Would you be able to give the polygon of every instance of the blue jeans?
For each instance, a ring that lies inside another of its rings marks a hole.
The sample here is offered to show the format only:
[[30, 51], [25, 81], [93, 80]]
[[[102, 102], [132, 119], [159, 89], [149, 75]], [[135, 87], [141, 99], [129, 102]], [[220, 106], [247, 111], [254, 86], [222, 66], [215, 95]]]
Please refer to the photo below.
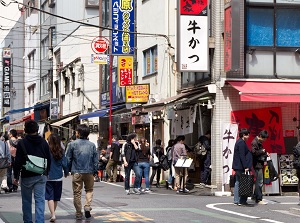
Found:
[[140, 188], [142, 184], [142, 176], [144, 176], [146, 188], [149, 188], [150, 187], [149, 178], [150, 166], [149, 162], [142, 162], [138, 163], [138, 166], [140, 170]]
[[254, 195], [256, 202], [262, 201], [263, 197], [262, 193], [263, 181], [263, 169], [255, 169], [256, 179], [255, 186]]
[[32, 193], [34, 193], [35, 205], [35, 222], [38, 223], [44, 223], [45, 200], [45, 191], [47, 179], [47, 177], [43, 175], [44, 176], [36, 176], [25, 178], [21, 178], [21, 187], [22, 205], [23, 219], [24, 223], [33, 223], [32, 218]]
[[169, 162], [169, 171], [168, 184], [172, 185], [173, 180], [172, 171], [172, 162]]
[[240, 170], [236, 170], [235, 176], [236, 182], [235, 180], [234, 193], [234, 203], [236, 204], [240, 204], [238, 203], [242, 204], [246, 203], [247, 199], [247, 196], [239, 196], [239, 185], [241, 174], [245, 171]]
[[139, 188], [140, 184], [140, 172], [139, 167], [137, 162], [129, 162], [127, 167], [125, 167], [125, 190], [129, 190], [130, 188], [129, 182], [130, 174], [131, 170], [133, 170], [135, 175], [134, 188]]
[[211, 163], [211, 153], [209, 152], [208, 151], [203, 160], [203, 161], [201, 169], [201, 177], [200, 182], [206, 184], [210, 183], [208, 182], [211, 171], [210, 167]]

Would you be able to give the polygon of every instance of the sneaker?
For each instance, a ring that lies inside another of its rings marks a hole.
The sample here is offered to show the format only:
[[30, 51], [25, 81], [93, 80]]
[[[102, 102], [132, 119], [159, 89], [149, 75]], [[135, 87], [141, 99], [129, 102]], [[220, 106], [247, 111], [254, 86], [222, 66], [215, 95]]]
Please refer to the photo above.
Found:
[[152, 191], [148, 188], [146, 188], [144, 192], [147, 193], [151, 193]]
[[76, 218], [76, 220], [82, 220], [82, 215], [77, 215]]
[[266, 202], [262, 200], [263, 201], [258, 201], [257, 204], [266, 205], [268, 203]]
[[172, 185], [170, 185], [169, 184], [168, 189], [173, 190]]
[[134, 194], [139, 195], [141, 194], [140, 190], [138, 188], [134, 188], [133, 191]]
[[188, 193], [190, 191], [186, 188], [184, 188], [183, 192], [186, 193]]
[[87, 219], [91, 218], [91, 216], [90, 211], [85, 211], [85, 218]]
[[55, 216], [52, 216], [49, 221], [51, 222], [55, 222], [56, 218]]
[[126, 194], [126, 195], [130, 195], [130, 190], [125, 190]]

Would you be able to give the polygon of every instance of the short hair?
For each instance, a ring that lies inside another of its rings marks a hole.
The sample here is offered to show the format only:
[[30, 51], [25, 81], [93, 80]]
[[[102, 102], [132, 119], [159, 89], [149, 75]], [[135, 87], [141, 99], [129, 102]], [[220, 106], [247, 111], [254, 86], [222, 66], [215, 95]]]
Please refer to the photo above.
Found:
[[180, 141], [184, 141], [185, 140], [185, 136], [183, 135], [179, 135], [178, 137], [177, 135], [176, 142], [176, 143]]
[[161, 145], [161, 141], [162, 143], [161, 139], [157, 139], [155, 142], [156, 145]]
[[14, 129], [12, 129], [9, 131], [10, 133], [13, 137], [17, 137], [17, 131]]
[[116, 140], [117, 142], [118, 140], [118, 136], [117, 135], [113, 135], [112, 138]]
[[131, 142], [131, 140], [137, 137], [137, 134], [135, 133], [131, 133], [127, 136], [127, 140], [125, 141], [130, 142]]
[[260, 137], [264, 139], [268, 138], [268, 134], [267, 130], [262, 130], [259, 134]]
[[39, 127], [37, 122], [33, 120], [29, 120], [25, 122], [25, 126], [24, 129], [25, 133], [29, 134], [33, 134], [38, 132]]
[[81, 139], [87, 139], [89, 135], [90, 131], [89, 127], [85, 124], [80, 124], [78, 125], [77, 126], [76, 131], [78, 132], [80, 140]]
[[239, 133], [239, 137], [241, 138], [245, 135], [249, 135], [250, 133], [248, 129], [246, 128], [242, 128]]

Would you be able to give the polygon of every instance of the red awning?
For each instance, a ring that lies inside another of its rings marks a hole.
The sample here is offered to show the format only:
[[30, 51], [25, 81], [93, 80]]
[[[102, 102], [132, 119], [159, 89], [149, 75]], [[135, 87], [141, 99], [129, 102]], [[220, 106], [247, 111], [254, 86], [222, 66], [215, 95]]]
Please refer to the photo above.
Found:
[[244, 81], [228, 81], [229, 84], [239, 91], [241, 101], [246, 101], [267, 102], [300, 102], [300, 83], [294, 82], [266, 82]]

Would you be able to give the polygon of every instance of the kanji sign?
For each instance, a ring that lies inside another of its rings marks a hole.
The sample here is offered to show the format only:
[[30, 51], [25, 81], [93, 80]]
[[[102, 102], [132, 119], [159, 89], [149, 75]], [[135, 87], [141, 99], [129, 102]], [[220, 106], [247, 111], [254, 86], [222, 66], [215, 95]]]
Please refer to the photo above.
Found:
[[150, 85], [148, 84], [139, 84], [135, 85], [129, 85], [125, 86], [126, 98], [126, 103], [147, 103], [148, 101], [150, 90]]
[[209, 71], [208, 48], [208, 27], [207, 4], [207, 0], [179, 0], [180, 10], [178, 14], [178, 30], [180, 30], [179, 34], [178, 43], [178, 52], [179, 58], [178, 69], [181, 71], [189, 71], [193, 72], [202, 71]]
[[95, 38], [94, 38], [91, 44], [91, 47], [93, 51], [97, 54], [105, 53], [107, 50], [109, 46], [109, 41], [104, 37], [97, 37]]
[[133, 56], [119, 56], [118, 59], [118, 68], [119, 86], [122, 87], [123, 87], [127, 85], [132, 85], [133, 83]]
[[11, 97], [10, 91], [11, 89], [11, 84], [10, 86], [11, 78], [11, 52], [9, 48], [5, 48], [3, 52], [2, 62], [3, 72], [3, 94], [2, 103], [3, 107], [10, 107]]

